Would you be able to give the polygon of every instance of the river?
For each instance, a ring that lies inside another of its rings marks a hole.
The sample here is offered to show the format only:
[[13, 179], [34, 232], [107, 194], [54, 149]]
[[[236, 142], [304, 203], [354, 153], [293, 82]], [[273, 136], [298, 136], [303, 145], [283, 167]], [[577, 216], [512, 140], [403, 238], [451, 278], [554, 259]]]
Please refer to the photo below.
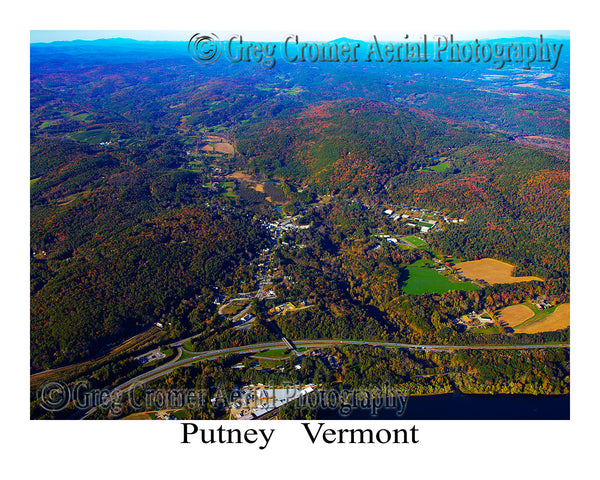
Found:
[[390, 420], [394, 419], [417, 420], [568, 420], [570, 416], [570, 395], [530, 395], [518, 394], [514, 395], [502, 394], [495, 395], [450, 393], [441, 395], [421, 396], [409, 397], [402, 416], [396, 416], [397, 409], [380, 410], [375, 417], [371, 416], [370, 411], [354, 409], [348, 416], [341, 416], [337, 411], [333, 412], [321, 410], [320, 419], [334, 420], [338, 419], [357, 420]]

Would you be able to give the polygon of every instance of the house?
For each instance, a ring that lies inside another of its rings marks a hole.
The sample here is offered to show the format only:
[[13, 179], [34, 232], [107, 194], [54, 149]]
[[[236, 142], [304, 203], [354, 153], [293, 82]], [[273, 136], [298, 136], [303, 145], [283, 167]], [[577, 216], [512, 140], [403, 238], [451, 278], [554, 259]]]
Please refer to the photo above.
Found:
[[387, 208], [384, 212], [384, 214], [388, 215], [392, 215], [394, 212], [392, 210], [388, 209]]

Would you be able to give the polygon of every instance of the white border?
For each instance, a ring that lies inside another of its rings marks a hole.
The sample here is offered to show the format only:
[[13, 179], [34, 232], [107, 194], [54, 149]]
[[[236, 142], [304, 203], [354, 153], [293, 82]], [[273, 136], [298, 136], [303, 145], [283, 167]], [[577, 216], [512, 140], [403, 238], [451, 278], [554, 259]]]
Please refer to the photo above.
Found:
[[[280, 1], [207, 4], [203, 2], [125, 2], [110, 0], [98, 3], [76, 1], [30, 2], [3, 16], [5, 110], [2, 119], [5, 169], [2, 203], [5, 222], [2, 243], [5, 261], [2, 280], [5, 313], [2, 412], [9, 421], [6, 471], [18, 471], [24, 476], [38, 474], [50, 478], [98, 478], [113, 475], [159, 476], [174, 475], [198, 477], [208, 474], [226, 478], [237, 476], [302, 476], [349, 475], [355, 479], [383, 474], [426, 477], [455, 475], [491, 478], [526, 477], [564, 478], [590, 463], [595, 456], [595, 442], [584, 434], [590, 429], [594, 433], [596, 417], [593, 407], [596, 380], [592, 367], [593, 341], [597, 336], [597, 319], [589, 299], [594, 299], [593, 284], [581, 273], [591, 262], [594, 269], [595, 249], [585, 241], [590, 232], [574, 227], [571, 245], [573, 280], [573, 333], [572, 420], [567, 422], [414, 422], [422, 433], [422, 442], [415, 446], [358, 446], [317, 448], [306, 444], [299, 425], [288, 422], [260, 422], [260, 428], [277, 428], [272, 446], [261, 452], [254, 448], [213, 448], [179, 444], [181, 428], [177, 422], [33, 422], [28, 420], [28, 268], [29, 216], [28, 168], [29, 113], [28, 108], [28, 53], [29, 29], [101, 29], [244, 30], [339, 32], [346, 37], [354, 31], [394, 32], [447, 30], [519, 30], [540, 26], [546, 29], [571, 30], [572, 54], [572, 209], [573, 225], [585, 223], [592, 215], [597, 187], [597, 125], [590, 109], [598, 106], [594, 88], [598, 52], [590, 13], [581, 12], [558, 1], [529, 4], [514, 0], [488, 4], [479, 1], [410, 3], [372, 1], [367, 3], [308, 1], [284, 3]], [[382, 422], [360, 422], [361, 427], [382, 428]]]

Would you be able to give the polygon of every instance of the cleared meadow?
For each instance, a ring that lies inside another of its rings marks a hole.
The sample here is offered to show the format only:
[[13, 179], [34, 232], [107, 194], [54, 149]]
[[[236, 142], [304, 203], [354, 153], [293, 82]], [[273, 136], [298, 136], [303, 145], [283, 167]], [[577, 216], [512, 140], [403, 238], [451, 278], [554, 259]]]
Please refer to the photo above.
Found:
[[515, 333], [535, 333], [559, 330], [569, 327], [570, 323], [570, 304], [561, 304], [553, 312], [546, 316], [541, 317], [539, 320], [533, 319], [533, 321], [527, 321], [515, 329]]
[[512, 328], [517, 326], [536, 315], [528, 306], [521, 304], [519, 305], [513, 305], [505, 308], [500, 311], [497, 316], [498, 320], [502, 323]]
[[504, 283], [513, 283], [533, 281], [543, 281], [541, 277], [529, 276], [517, 277], [511, 276], [514, 266], [508, 263], [490, 258], [486, 258], [478, 260], [458, 263], [456, 266], [465, 277], [472, 280], [483, 280], [489, 284]]

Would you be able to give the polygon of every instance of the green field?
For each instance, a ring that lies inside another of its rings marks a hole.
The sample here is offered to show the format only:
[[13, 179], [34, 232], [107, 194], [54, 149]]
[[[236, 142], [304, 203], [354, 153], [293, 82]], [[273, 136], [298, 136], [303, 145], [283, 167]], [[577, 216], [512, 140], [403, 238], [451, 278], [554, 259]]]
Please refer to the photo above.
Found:
[[410, 267], [418, 267], [433, 266], [437, 265], [432, 261], [427, 259], [420, 259], [410, 264]]
[[37, 177], [39, 178], [30, 179], [30, 187], [34, 185], [41, 177]]
[[221, 194], [224, 195], [222, 196], [233, 198], [237, 198], [238, 196], [235, 192], [235, 182], [221, 182], [220, 184], [220, 188], [225, 189], [227, 190]]
[[443, 172], [447, 171], [449, 167], [449, 163], [448, 162], [444, 162], [444, 163], [439, 164], [428, 168], [431, 170], [437, 172]]
[[447, 256], [441, 256], [441, 258], [443, 261], [444, 262], [450, 262], [451, 264], [455, 264], [460, 263], [465, 260], [457, 257]]
[[404, 240], [409, 243], [416, 247], [426, 246], [426, 242], [419, 238], [414, 236], [409, 236], [407, 237], [403, 237], [403, 241]]
[[420, 227], [432, 227], [433, 225], [431, 223], [416, 221], [416, 225]]
[[70, 135], [71, 139], [91, 144], [98, 144], [102, 142], [110, 141], [110, 131], [107, 129], [93, 129], [89, 130], [75, 133]]
[[71, 120], [80, 121], [84, 121], [88, 120], [91, 116], [91, 114], [87, 113], [79, 113], [79, 114], [71, 116], [70, 118]]
[[409, 272], [409, 276], [403, 289], [405, 294], [443, 293], [453, 290], [459, 290], [466, 291], [479, 289], [481, 288], [468, 282], [460, 282], [452, 281], [432, 269], [415, 267], [407, 267]]

